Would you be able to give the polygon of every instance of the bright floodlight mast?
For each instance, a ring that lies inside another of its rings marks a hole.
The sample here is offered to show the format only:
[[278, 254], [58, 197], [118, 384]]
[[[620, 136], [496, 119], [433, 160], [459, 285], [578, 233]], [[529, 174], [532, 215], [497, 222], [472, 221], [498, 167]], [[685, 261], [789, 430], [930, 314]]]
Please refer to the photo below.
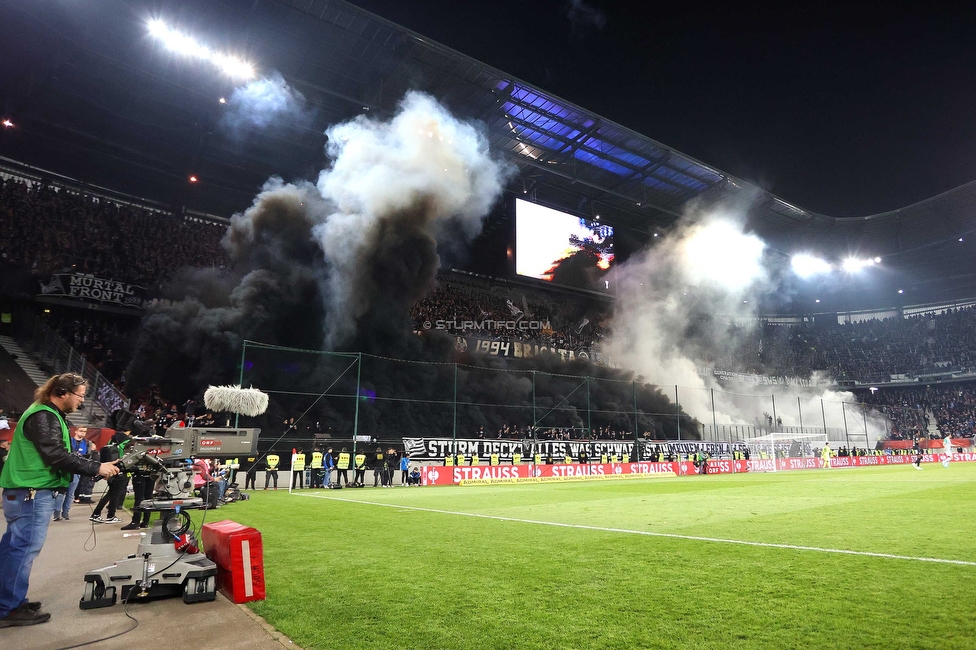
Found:
[[147, 25], [150, 35], [157, 39], [169, 50], [186, 57], [205, 60], [232, 78], [245, 80], [253, 78], [256, 74], [253, 65], [243, 59], [221, 52], [214, 50], [199, 42], [192, 37], [169, 27], [160, 19], [149, 20]]

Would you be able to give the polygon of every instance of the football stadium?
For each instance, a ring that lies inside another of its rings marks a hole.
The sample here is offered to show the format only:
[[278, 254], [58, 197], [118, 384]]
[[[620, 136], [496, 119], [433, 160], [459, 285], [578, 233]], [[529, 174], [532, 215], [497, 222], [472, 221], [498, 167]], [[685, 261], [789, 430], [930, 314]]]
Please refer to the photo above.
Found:
[[[758, 180], [739, 177], [549, 91], [369, 10], [373, 4], [332, 0], [45, 2], [7, 4], [0, 22], [0, 484], [4, 514], [0, 544], [0, 648], [117, 648], [164, 643], [199, 648], [976, 648], [973, 496], [976, 492], [976, 325], [975, 180], [886, 212], [836, 217], [786, 201]], [[574, 29], [604, 29], [599, 3], [564, 2]]]

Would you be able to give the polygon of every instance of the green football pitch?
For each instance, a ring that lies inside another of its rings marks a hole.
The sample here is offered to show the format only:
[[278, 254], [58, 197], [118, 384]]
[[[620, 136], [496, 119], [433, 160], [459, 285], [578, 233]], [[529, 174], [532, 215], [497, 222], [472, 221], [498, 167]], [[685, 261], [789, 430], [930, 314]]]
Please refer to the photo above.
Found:
[[948, 469], [932, 463], [919, 472], [908, 466], [712, 476], [467, 487], [267, 491], [209, 514], [259, 528], [263, 536], [267, 599], [250, 607], [304, 648], [920, 648], [976, 648], [976, 522], [976, 464], [955, 463]]

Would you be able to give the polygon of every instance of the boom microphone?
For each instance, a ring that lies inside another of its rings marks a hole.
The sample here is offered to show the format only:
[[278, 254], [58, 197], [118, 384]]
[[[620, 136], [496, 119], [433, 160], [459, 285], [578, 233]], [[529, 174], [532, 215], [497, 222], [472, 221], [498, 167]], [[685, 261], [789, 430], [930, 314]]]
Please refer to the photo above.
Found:
[[267, 410], [269, 399], [268, 395], [257, 389], [251, 388], [245, 389], [238, 385], [232, 386], [211, 386], [205, 391], [204, 400], [205, 406], [213, 412], [230, 412], [252, 417], [263, 414]]

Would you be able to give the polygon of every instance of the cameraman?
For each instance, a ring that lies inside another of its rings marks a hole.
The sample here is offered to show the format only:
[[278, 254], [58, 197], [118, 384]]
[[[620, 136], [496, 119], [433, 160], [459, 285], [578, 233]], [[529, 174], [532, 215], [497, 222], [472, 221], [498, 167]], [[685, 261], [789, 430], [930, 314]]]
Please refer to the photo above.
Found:
[[50, 614], [40, 612], [40, 603], [31, 603], [26, 598], [32, 563], [42, 548], [54, 510], [56, 495], [69, 487], [72, 474], [98, 475], [107, 478], [119, 474], [119, 468], [113, 463], [99, 463], [71, 454], [69, 430], [65, 417], [79, 408], [85, 399], [87, 381], [73, 372], [53, 376], [34, 392], [35, 401], [25, 412], [17, 424], [7, 460], [0, 475], [0, 485], [3, 489], [2, 506], [7, 525], [6, 530], [0, 541], [0, 627], [33, 625], [50, 620]]

